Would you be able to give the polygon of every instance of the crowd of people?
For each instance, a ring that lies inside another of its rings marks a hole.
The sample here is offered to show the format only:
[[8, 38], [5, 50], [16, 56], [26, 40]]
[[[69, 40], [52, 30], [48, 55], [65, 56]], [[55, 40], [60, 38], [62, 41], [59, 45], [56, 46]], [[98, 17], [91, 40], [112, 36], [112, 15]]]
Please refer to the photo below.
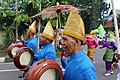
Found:
[[[60, 58], [61, 58], [61, 62], [62, 66], [65, 70], [65, 71], [63, 74], [63, 80], [97, 80], [96, 67], [95, 69], [94, 62], [95, 64], [94, 58], [95, 50], [98, 46], [99, 44], [97, 40], [96, 39], [96, 33], [93, 31], [90, 32], [90, 34], [86, 35], [84, 30], [84, 23], [81, 17], [78, 13], [78, 11], [73, 8], [70, 12], [69, 16], [68, 17], [66, 25], [63, 32], [61, 33], [60, 37], [60, 42], [62, 46], [62, 50]], [[25, 76], [30, 69], [34, 66], [36, 62], [41, 60], [43, 59], [47, 59], [51, 60], [56, 61], [56, 51], [54, 46], [53, 43], [56, 37], [51, 23], [48, 21], [39, 39], [39, 43], [40, 49], [39, 54], [37, 50], [38, 48], [37, 42], [38, 44], [38, 39], [36, 35], [37, 32], [36, 31], [37, 26], [36, 21], [27, 29], [27, 35], [28, 41], [25, 41], [23, 37], [21, 35], [21, 40], [23, 40], [27, 47], [33, 49], [34, 53], [34, 61], [32, 65], [27, 67], [29, 67], [29, 70], [21, 70], [24, 72], [22, 76], [20, 76], [20, 78], [25, 77]], [[101, 41], [102, 45], [100, 48], [102, 49], [102, 48], [106, 47], [106, 51], [103, 57], [103, 59], [105, 62], [106, 68], [105, 66], [106, 71], [105, 72], [105, 76], [108, 76], [113, 73], [114, 69], [118, 66], [118, 60], [120, 57], [120, 55], [115, 51], [117, 51], [117, 47], [115, 43], [115, 37], [113, 32], [111, 31], [108, 32], [108, 36], [104, 41], [104, 39]], [[88, 48], [87, 52], [84, 51], [82, 47], [83, 44], [87, 44]], [[116, 80], [119, 80], [120, 78], [119, 79]]]

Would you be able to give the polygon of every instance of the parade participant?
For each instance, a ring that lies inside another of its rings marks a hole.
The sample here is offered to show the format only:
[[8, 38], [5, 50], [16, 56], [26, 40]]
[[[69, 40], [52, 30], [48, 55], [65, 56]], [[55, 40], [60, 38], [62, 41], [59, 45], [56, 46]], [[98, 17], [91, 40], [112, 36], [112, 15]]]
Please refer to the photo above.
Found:
[[[112, 66], [114, 69], [118, 69], [119, 70], [117, 75], [117, 79], [115, 80], [120, 80], [120, 61], [119, 63], [120, 57], [120, 52], [119, 55], [117, 51], [116, 54], [116, 55], [118, 62], [114, 62], [112, 65]], [[119, 39], [120, 37], [120, 28], [118, 31], [119, 35]]]
[[[21, 36], [21, 40], [23, 40], [26, 46], [27, 47], [32, 49], [34, 54], [34, 61], [36, 61], [35, 58], [38, 54], [37, 52], [38, 46], [37, 47], [38, 41], [38, 39], [34, 36], [36, 36], [36, 32], [37, 24], [36, 19], [31, 25], [30, 27], [29, 25], [29, 28], [27, 30], [26, 38], [29, 40], [25, 41], [23, 36]], [[26, 70], [20, 70], [24, 72], [23, 73], [20, 77], [19, 75], [19, 78], [23, 78], [26, 73]]]
[[38, 25], [37, 24], [36, 20], [30, 25], [32, 26], [29, 26], [28, 30], [27, 28], [27, 34], [26, 35], [27, 41], [25, 41], [23, 36], [21, 36], [21, 40], [23, 40], [27, 47], [32, 49], [34, 54], [34, 57], [38, 55], [37, 50], [38, 48], [37, 43], [38, 45], [38, 40], [36, 36], [36, 29]]
[[78, 13], [75, 9], [72, 9], [70, 13], [65, 27], [64, 30], [61, 40], [61, 43], [64, 51], [69, 55], [69, 59], [67, 64], [65, 70], [63, 78], [63, 80], [97, 80], [96, 75], [96, 70], [92, 62], [88, 56], [87, 56], [82, 48], [82, 42], [85, 41], [86, 37], [84, 33], [84, 28], [82, 19]]
[[[114, 69], [118, 69], [119, 70], [117, 75], [117, 79], [115, 80], [120, 80], [120, 66], [119, 62], [114, 62], [112, 65], [112, 66]], [[118, 54], [117, 52], [115, 53], [117, 60], [120, 60], [120, 54]]]
[[92, 30], [88, 36], [87, 34], [87, 38], [84, 43], [86, 43], [88, 47], [88, 52], [87, 53], [88, 57], [92, 60], [93, 63], [95, 63], [94, 59], [95, 49], [98, 45], [98, 43], [96, 39], [95, 38], [96, 33]]
[[40, 39], [39, 46], [41, 46], [40, 53], [36, 58], [37, 62], [38, 61], [42, 59], [49, 59], [55, 61], [56, 59], [56, 51], [52, 44], [53, 40], [55, 39], [54, 32], [54, 31], [50, 22], [51, 21], [49, 21], [46, 26], [42, 34], [41, 35]]
[[112, 67], [111, 66], [113, 62], [114, 54], [114, 52], [117, 48], [115, 44], [115, 40], [114, 33], [111, 31], [108, 32], [108, 38], [106, 43], [106, 41], [102, 41], [102, 47], [99, 48], [103, 48], [106, 47], [106, 51], [104, 55], [103, 54], [103, 59], [105, 62], [106, 70], [104, 75], [107, 76], [108, 76], [112, 73], [113, 73]]
[[[118, 63], [116, 63], [116, 67], [118, 67], [119, 71], [117, 75], [117, 79], [115, 80], [120, 80], [120, 64]], [[119, 61], [120, 59], [120, 54], [117, 54], [117, 57]]]
[[25, 73], [26, 76], [25, 77], [27, 76], [27, 71], [28, 73], [33, 66], [34, 66], [37, 61], [44, 59], [49, 59], [55, 61], [56, 59], [56, 51], [52, 44], [53, 41], [55, 37], [54, 36], [54, 31], [50, 22], [51, 21], [49, 21], [44, 29], [43, 33], [41, 35], [39, 42], [39, 46], [41, 46], [40, 52], [38, 56], [37, 54], [33, 63], [30, 67], [28, 65], [29, 69], [30, 70], [26, 70]]

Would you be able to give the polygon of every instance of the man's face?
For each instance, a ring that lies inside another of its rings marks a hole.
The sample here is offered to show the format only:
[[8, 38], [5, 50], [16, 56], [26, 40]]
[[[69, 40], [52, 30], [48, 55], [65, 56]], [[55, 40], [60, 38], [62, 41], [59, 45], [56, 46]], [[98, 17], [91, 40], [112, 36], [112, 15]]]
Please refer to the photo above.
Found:
[[32, 34], [30, 30], [28, 28], [27, 30], [27, 34], [26, 35], [27, 39], [31, 39], [30, 38]]
[[61, 39], [61, 43], [64, 51], [69, 55], [72, 55], [74, 52], [74, 46], [76, 43], [75, 39], [66, 35], [63, 35]]
[[42, 36], [41, 36], [39, 40], [39, 46], [43, 46], [47, 44], [46, 43], [47, 38], [46, 38]]

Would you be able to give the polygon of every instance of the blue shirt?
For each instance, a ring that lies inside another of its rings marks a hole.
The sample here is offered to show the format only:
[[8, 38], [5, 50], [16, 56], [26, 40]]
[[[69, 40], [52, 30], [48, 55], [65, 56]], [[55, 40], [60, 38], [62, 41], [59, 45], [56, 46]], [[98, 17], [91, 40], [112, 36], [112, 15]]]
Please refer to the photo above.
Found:
[[40, 52], [40, 54], [35, 57], [36, 59], [36, 61], [35, 60], [31, 66], [30, 66], [29, 70], [34, 66], [37, 61], [44, 59], [48, 59], [51, 60], [56, 61], [56, 51], [52, 44], [48, 44], [46, 45], [41, 47]]
[[52, 44], [48, 44], [46, 45], [41, 47], [39, 56], [37, 57], [38, 61], [42, 59], [49, 59], [55, 61], [56, 59], [56, 51]]
[[96, 71], [96, 70], [92, 62], [89, 58], [84, 52], [82, 49], [79, 53], [75, 54], [72, 56], [70, 56], [70, 59], [66, 67], [65, 72], [63, 78], [63, 80], [97, 80]]
[[34, 54], [34, 57], [39, 54], [37, 54], [38, 46], [38, 39], [36, 38], [32, 38], [30, 39], [26, 42], [25, 40], [24, 43], [25, 43], [27, 47], [32, 49]]

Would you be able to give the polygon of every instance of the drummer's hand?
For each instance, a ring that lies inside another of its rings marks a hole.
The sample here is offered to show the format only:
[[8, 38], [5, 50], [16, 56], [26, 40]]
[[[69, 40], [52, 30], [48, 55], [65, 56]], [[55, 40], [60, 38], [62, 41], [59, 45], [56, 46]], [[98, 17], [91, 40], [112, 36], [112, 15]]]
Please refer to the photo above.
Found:
[[67, 54], [62, 52], [60, 54], [61, 59], [62, 58], [67, 59]]
[[16, 43], [11, 43], [11, 46], [14, 46], [15, 44]]
[[111, 68], [117, 69], [118, 65], [115, 61], [111, 66], [113, 67]]
[[29, 65], [21, 65], [26, 67], [23, 69], [19, 69], [23, 71], [24, 71], [29, 69]]
[[101, 49], [105, 47], [101, 46], [99, 48]]
[[16, 56], [17, 55], [13, 55], [13, 60]]
[[24, 36], [22, 35], [21, 34], [20, 38], [23, 42], [24, 40]]

